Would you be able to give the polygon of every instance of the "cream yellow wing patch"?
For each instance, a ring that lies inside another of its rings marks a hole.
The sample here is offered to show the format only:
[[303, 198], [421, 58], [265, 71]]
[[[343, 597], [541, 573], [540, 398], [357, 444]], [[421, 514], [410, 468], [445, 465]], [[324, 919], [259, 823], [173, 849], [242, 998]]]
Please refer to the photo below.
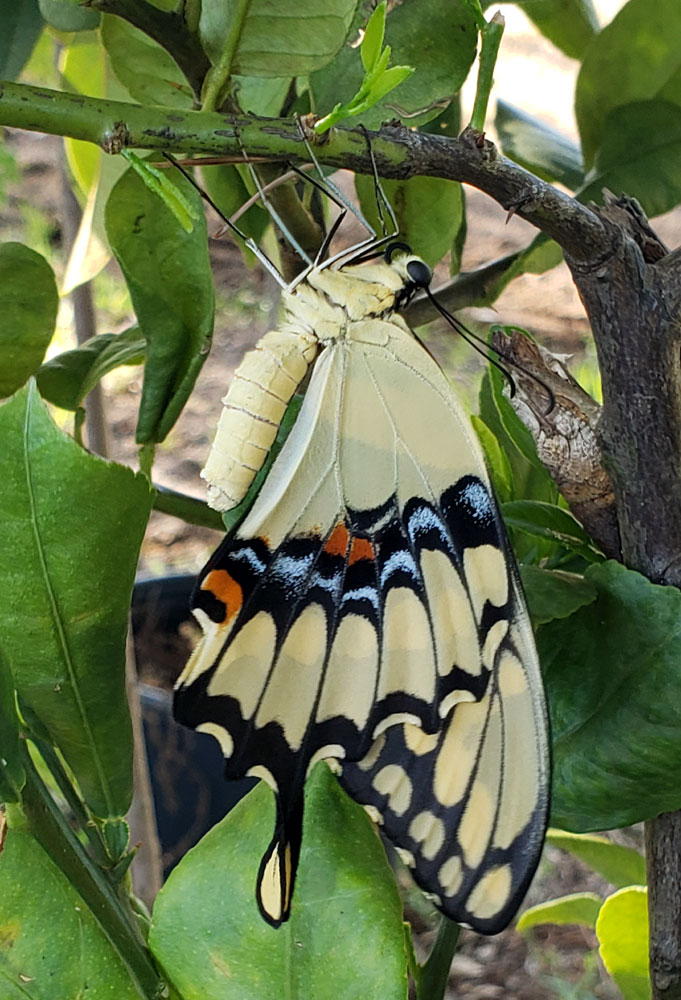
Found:
[[[482, 933], [496, 933], [508, 924], [521, 902], [539, 860], [548, 814], [549, 762], [546, 719], [539, 668], [519, 589], [514, 579], [513, 594], [519, 611], [496, 652], [489, 686], [480, 702], [459, 704], [450, 712], [436, 738], [411, 725], [390, 728], [364, 761], [344, 764], [341, 783], [373, 816], [380, 815], [382, 831], [406, 857], [418, 884], [432, 895], [445, 915]], [[408, 787], [402, 783], [400, 799], [393, 787], [387, 787], [385, 775], [398, 766], [409, 778], [409, 801], [405, 804]]]

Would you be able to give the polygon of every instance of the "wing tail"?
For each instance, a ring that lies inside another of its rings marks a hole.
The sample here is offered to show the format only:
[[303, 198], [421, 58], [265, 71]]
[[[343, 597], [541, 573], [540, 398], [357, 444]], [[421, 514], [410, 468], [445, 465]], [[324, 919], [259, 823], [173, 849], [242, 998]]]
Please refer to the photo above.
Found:
[[283, 813], [280, 801], [277, 796], [277, 815], [273, 837], [261, 861], [257, 878], [256, 895], [259, 910], [264, 919], [272, 926], [276, 928], [289, 919], [292, 896], [299, 862], [302, 837], [303, 801], [302, 793], [289, 810], [287, 816]]

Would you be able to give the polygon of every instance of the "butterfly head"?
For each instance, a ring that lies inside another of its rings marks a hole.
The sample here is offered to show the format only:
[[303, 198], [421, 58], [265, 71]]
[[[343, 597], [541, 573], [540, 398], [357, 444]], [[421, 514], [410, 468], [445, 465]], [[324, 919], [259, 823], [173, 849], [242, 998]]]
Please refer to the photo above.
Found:
[[395, 242], [389, 244], [385, 251], [384, 255], [386, 262], [399, 276], [402, 280], [402, 287], [396, 295], [396, 304], [398, 308], [405, 305], [421, 289], [429, 287], [432, 277], [432, 271], [423, 259], [413, 254], [410, 247], [406, 243]]

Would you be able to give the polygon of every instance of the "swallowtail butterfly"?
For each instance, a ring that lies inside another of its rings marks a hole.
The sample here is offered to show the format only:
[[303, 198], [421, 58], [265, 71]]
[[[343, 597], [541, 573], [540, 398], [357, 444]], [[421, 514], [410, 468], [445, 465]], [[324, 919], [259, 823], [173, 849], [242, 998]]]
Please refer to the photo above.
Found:
[[203, 635], [178, 683], [174, 710], [179, 721], [220, 740], [228, 778], [259, 775], [274, 789], [277, 805], [276, 827], [258, 874], [257, 899], [263, 918], [276, 927], [289, 917], [302, 833], [303, 785], [311, 766], [321, 758], [339, 761], [343, 787], [373, 815], [443, 914], [487, 934], [502, 929], [515, 913], [537, 864], [546, 825], [549, 778], [547, 720], [539, 666], [516, 569], [479, 444], [445, 376], [399, 315], [400, 307], [431, 278], [426, 264], [396, 245], [379, 262], [315, 267], [284, 297], [285, 321], [245, 357], [229, 390], [213, 450], [204, 471], [214, 507], [227, 510], [243, 497], [274, 439], [286, 405], [314, 360], [314, 367], [298, 418], [249, 513], [217, 550], [200, 575], [193, 603]]

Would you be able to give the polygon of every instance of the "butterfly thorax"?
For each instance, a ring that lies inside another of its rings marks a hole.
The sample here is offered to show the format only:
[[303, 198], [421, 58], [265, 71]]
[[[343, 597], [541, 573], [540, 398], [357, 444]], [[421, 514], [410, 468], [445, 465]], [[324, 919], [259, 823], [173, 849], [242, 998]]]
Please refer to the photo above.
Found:
[[[394, 320], [394, 313], [411, 297], [416, 287], [406, 271], [406, 262], [420, 259], [401, 254], [394, 262], [381, 261], [339, 268], [313, 269], [303, 282], [299, 284], [293, 292], [285, 294], [284, 300], [287, 322], [291, 327], [315, 336], [323, 344], [345, 338], [363, 340], [362, 328], [355, 325], [377, 320]], [[371, 338], [381, 336], [377, 326]]]

